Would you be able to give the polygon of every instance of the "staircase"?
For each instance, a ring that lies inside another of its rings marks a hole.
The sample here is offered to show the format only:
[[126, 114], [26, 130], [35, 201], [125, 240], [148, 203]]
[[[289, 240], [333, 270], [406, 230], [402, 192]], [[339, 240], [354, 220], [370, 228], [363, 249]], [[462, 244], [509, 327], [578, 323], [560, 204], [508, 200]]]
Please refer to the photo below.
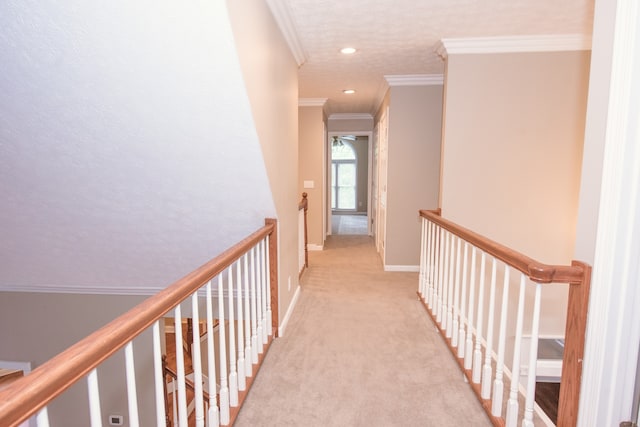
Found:
[[[165, 386], [166, 394], [165, 399], [166, 403], [167, 427], [172, 427], [177, 425], [177, 420], [174, 420], [173, 404], [177, 390], [172, 386], [177, 375], [175, 323], [173, 318], [164, 318], [165, 336], [165, 345], [166, 351], [163, 359], [164, 363]], [[182, 348], [186, 381], [186, 395], [188, 408], [191, 408], [188, 419], [188, 423], [189, 427], [195, 427], [195, 411], [193, 411], [194, 392], [193, 377], [193, 366], [191, 345], [188, 343], [193, 342], [193, 330], [192, 319], [184, 318], [182, 321]], [[203, 337], [207, 334], [206, 326], [206, 321], [200, 321], [199, 326], [200, 336]], [[210, 395], [205, 391], [205, 400], [208, 401]], [[203, 385], [206, 391], [207, 381], [203, 379]], [[214, 330], [217, 329], [218, 321], [214, 321]]]

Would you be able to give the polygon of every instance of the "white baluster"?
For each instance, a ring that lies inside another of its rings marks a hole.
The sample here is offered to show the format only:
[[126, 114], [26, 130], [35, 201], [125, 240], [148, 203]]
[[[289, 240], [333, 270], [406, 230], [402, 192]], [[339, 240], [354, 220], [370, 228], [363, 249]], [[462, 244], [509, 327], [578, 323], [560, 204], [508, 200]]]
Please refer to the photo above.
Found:
[[436, 270], [436, 233], [437, 233], [435, 224], [429, 221], [430, 233], [429, 258], [428, 290], [427, 296], [428, 302], [428, 306], [431, 310], [432, 314], [434, 311], [434, 285]]
[[427, 298], [427, 307], [431, 307], [433, 304], [433, 224], [430, 220], [427, 223], [427, 231], [428, 235], [427, 242], [427, 274], [425, 278], [427, 282], [425, 286], [426, 286]]
[[263, 271], [263, 282], [262, 280], [263, 286], [263, 341], [264, 345], [268, 343], [268, 338], [271, 334], [272, 327], [269, 319], [270, 307], [270, 292], [268, 268], [267, 261], [268, 253], [267, 242], [266, 238], [262, 241], [263, 251], [262, 261]]
[[131, 427], [139, 427], [139, 422], [135, 374], [134, 361], [133, 346], [132, 342], [128, 342], [125, 347], [125, 369], [128, 401], [129, 417], [129, 422]]
[[245, 332], [245, 373], [246, 377], [252, 377], [253, 374], [252, 369], [252, 364], [251, 333], [251, 323], [250, 300], [249, 282], [250, 280], [250, 271], [248, 266], [249, 252], [244, 255], [244, 314], [245, 320], [244, 324]]
[[444, 277], [444, 230], [439, 226], [438, 253], [438, 257], [439, 261], [438, 265], [437, 294], [437, 302], [436, 321], [441, 324], [442, 318], [442, 308], [443, 302], [442, 297]]
[[238, 405], [238, 390], [236, 366], [237, 366], [236, 355], [235, 317], [234, 308], [234, 294], [233, 271], [233, 263], [228, 270], [228, 308], [229, 330], [229, 398], [230, 406], [235, 407]]
[[175, 309], [174, 319], [175, 335], [176, 361], [178, 389], [178, 408], [179, 426], [186, 426], [188, 421], [186, 394], [185, 372], [184, 361], [184, 355], [182, 329], [181, 306], [178, 304]]
[[444, 235], [444, 248], [443, 275], [442, 306], [441, 327], [445, 332], [445, 336], [450, 328], [447, 322], [448, 302], [449, 269], [450, 259], [449, 253], [450, 241], [450, 235], [452, 234], [445, 230]]
[[193, 378], [194, 386], [195, 420], [196, 427], [204, 427], [205, 421], [204, 412], [203, 393], [202, 367], [200, 341], [200, 324], [198, 298], [197, 291], [192, 296], [192, 321], [193, 341], [192, 360], [194, 379]]
[[217, 391], [216, 370], [214, 342], [213, 302], [212, 299], [212, 284], [210, 280], [206, 286], [206, 302], [207, 324], [207, 361], [209, 381], [209, 405], [207, 421], [208, 423], [208, 427], [219, 427], [219, 412], [217, 404]]
[[271, 304], [271, 270], [269, 248], [267, 238], [265, 238], [265, 265], [266, 287], [267, 296], [266, 301], [267, 305], [266, 307], [267, 337], [273, 335], [273, 316]]
[[468, 260], [468, 244], [465, 240], [463, 251], [462, 285], [461, 296], [462, 299], [460, 307], [460, 319], [459, 332], [457, 357], [462, 359], [465, 355], [466, 336], [465, 321], [465, 311], [467, 295], [467, 282]]
[[90, 416], [90, 421], [91, 427], [101, 427], [102, 425], [101, 407], [100, 404], [99, 389], [97, 373], [97, 369], [93, 369], [88, 375], [87, 379], [88, 385], [89, 404]]
[[509, 398], [507, 406], [506, 423], [506, 427], [516, 427], [517, 421], [519, 406], [518, 399], [518, 391], [520, 372], [520, 367], [521, 347], [523, 323], [524, 305], [526, 278], [521, 272], [516, 325], [516, 332], [513, 357], [512, 370], [512, 375]]
[[425, 261], [424, 261], [426, 253], [425, 252], [426, 243], [425, 224], [425, 219], [421, 218], [421, 234], [420, 244], [421, 242], [420, 251], [419, 279], [418, 291], [421, 299], [425, 298], [424, 286], [425, 282], [424, 278], [425, 274]]
[[452, 338], [452, 335], [457, 335], [457, 329], [454, 329], [453, 324], [453, 308], [454, 286], [454, 270], [455, 248], [454, 235], [450, 233], [450, 246], [449, 269], [448, 291], [447, 316], [447, 321], [446, 338]]
[[37, 411], [36, 420], [37, 427], [49, 427], [49, 425], [48, 410], [46, 406]]
[[219, 344], [220, 386], [219, 396], [220, 404], [220, 424], [225, 425], [229, 424], [230, 416], [229, 399], [230, 399], [228, 382], [227, 381], [227, 368], [226, 345], [225, 317], [224, 300], [224, 290], [222, 274], [218, 275], [218, 289], [219, 333]]
[[243, 392], [246, 388], [245, 360], [244, 351], [244, 317], [243, 308], [242, 277], [241, 260], [239, 260], [237, 264], [237, 293], [236, 297], [237, 309], [237, 318], [238, 326], [237, 330], [238, 342], [237, 346], [238, 350], [237, 369], [237, 376], [238, 390]]
[[496, 373], [494, 383], [492, 402], [492, 416], [501, 417], [503, 396], [503, 388], [504, 386], [503, 379], [505, 344], [508, 300], [509, 288], [509, 279], [510, 271], [509, 266], [505, 265], [501, 311], [498, 342], [498, 350], [496, 366]]
[[472, 369], [473, 341], [473, 337], [474, 325], [473, 325], [475, 301], [475, 293], [476, 283], [475, 279], [476, 275], [476, 248], [472, 245], [471, 252], [472, 257], [471, 262], [471, 275], [469, 283], [469, 300], [467, 322], [467, 330], [465, 346], [465, 350], [464, 369]]
[[481, 396], [484, 399], [489, 399], [491, 394], [492, 367], [491, 362], [491, 355], [493, 343], [494, 318], [495, 302], [496, 277], [497, 267], [497, 262], [495, 258], [492, 258], [492, 266], [489, 304], [487, 332], [487, 346], [485, 350], [485, 359], [483, 367], [482, 379]]
[[155, 321], [152, 328], [153, 342], [154, 376], [155, 388], [156, 423], [157, 427], [166, 427], [166, 412], [164, 396], [164, 375], [162, 363], [161, 337], [160, 334], [160, 321]]
[[476, 336], [475, 347], [473, 357], [472, 381], [477, 384], [481, 382], [482, 364], [482, 354], [481, 345], [483, 324], [484, 308], [484, 299], [485, 277], [486, 254], [482, 251], [481, 260], [480, 282], [478, 296], [478, 311], [476, 325]]
[[262, 266], [262, 259], [261, 246], [259, 243], [256, 247], [256, 278], [257, 276], [256, 287], [257, 292], [256, 299], [257, 323], [256, 333], [257, 337], [257, 349], [259, 354], [262, 354], [264, 350], [264, 346], [262, 338], [263, 336], [263, 301], [262, 303], [263, 296], [262, 291], [263, 287], [262, 282], [263, 282], [262, 273], [263, 273]]
[[256, 253], [257, 249], [255, 246], [251, 251], [251, 323], [251, 346], [252, 364], [258, 364], [258, 350], [257, 327], [258, 318], [257, 315], [257, 278]]
[[529, 352], [529, 360], [528, 364], [529, 368], [527, 382], [527, 391], [525, 403], [524, 419], [523, 420], [522, 427], [533, 427], [533, 411], [535, 396], [537, 358], [539, 334], [540, 312], [541, 288], [541, 283], [535, 283], [535, 292], [533, 312], [532, 325], [531, 340]]
[[452, 328], [453, 330], [452, 335], [452, 339], [451, 343], [454, 348], [458, 347], [459, 339], [460, 313], [460, 309], [459, 305], [460, 301], [460, 297], [461, 253], [461, 239], [457, 237], [457, 250], [455, 259], [456, 259], [455, 287], [454, 306], [454, 312]]

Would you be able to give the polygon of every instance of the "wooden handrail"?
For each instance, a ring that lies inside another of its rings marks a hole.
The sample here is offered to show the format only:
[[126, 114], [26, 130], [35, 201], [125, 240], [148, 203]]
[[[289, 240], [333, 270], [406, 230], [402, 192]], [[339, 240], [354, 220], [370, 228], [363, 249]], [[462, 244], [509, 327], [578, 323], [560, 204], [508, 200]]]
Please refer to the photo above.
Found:
[[299, 204], [298, 207], [299, 210], [304, 210], [304, 242], [305, 264], [305, 268], [308, 268], [308, 226], [307, 222], [308, 202], [308, 195], [305, 191], [302, 194], [302, 199]]
[[[276, 239], [277, 231], [276, 219], [267, 219], [264, 226], [219, 255], [158, 293], [59, 354], [0, 392], [0, 426], [13, 427], [27, 419], [124, 346], [207, 282], [222, 272], [262, 239], [269, 235], [271, 262], [277, 260], [277, 253], [271, 253], [277, 246], [272, 247]], [[275, 324], [278, 318], [277, 272], [275, 279], [275, 287], [272, 270], [271, 295], [271, 304]]]
[[563, 265], [548, 265], [537, 261], [512, 249], [498, 243], [441, 217], [439, 212], [428, 210], [419, 210], [420, 216], [429, 220], [472, 244], [478, 248], [500, 260], [527, 275], [532, 281], [540, 283], [582, 283], [585, 277], [585, 270], [581, 264], [571, 265], [567, 266]]
[[[540, 283], [569, 283], [568, 305], [565, 332], [565, 345], [563, 357], [560, 392], [558, 406], [558, 427], [575, 427], [577, 423], [583, 357], [591, 275], [591, 266], [581, 261], [572, 261], [572, 265], [549, 265], [541, 263], [516, 251], [445, 219], [441, 217], [441, 210], [419, 210], [420, 216], [436, 224], [498, 259], [527, 275], [532, 281]], [[494, 425], [503, 425], [503, 420], [491, 416], [490, 407], [482, 402]], [[482, 400], [479, 390], [475, 390], [478, 397]], [[470, 379], [470, 371], [466, 373]]]

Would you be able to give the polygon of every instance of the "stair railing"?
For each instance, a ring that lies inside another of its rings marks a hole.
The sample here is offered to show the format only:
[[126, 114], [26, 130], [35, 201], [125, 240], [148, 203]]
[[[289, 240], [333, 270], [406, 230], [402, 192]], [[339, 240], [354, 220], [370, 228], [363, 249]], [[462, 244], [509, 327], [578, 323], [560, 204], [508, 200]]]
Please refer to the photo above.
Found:
[[[193, 320], [193, 353], [196, 426], [232, 425], [277, 330], [278, 309], [277, 252], [277, 221], [269, 218], [264, 226], [218, 256], [48, 361], [0, 392], [0, 427], [15, 427], [35, 414], [39, 427], [50, 426], [48, 406], [55, 398], [63, 398], [66, 390], [86, 376], [89, 400], [89, 419], [84, 425], [102, 426], [102, 418], [98, 369], [107, 358], [124, 347], [126, 380], [126, 389], [118, 392], [128, 395], [128, 421], [130, 426], [148, 425], [167, 426], [161, 329], [164, 317], [172, 310], [175, 321], [176, 349], [182, 349], [182, 305]], [[178, 425], [187, 426], [186, 383], [183, 351], [177, 351]], [[145, 343], [139, 335], [150, 330], [153, 338], [153, 363], [135, 363], [134, 343]], [[207, 329], [213, 331], [214, 317], [219, 320], [218, 346], [214, 344], [213, 332], [207, 335], [207, 352], [200, 348], [199, 313], [201, 306], [205, 306]], [[220, 392], [209, 395], [209, 410], [205, 413], [202, 373], [207, 367], [210, 392], [216, 390], [216, 364], [220, 370]], [[155, 399], [155, 414], [137, 413], [141, 395], [153, 395]], [[136, 378], [148, 379], [137, 385]], [[200, 360], [203, 353], [207, 354], [206, 360]]]
[[[512, 427], [519, 425], [533, 427], [535, 390], [542, 286], [551, 283], [567, 283], [569, 287], [564, 350], [558, 410], [558, 426], [576, 427], [577, 418], [591, 269], [589, 265], [575, 260], [571, 265], [546, 265], [462, 227], [441, 217], [439, 211], [421, 210], [422, 224], [422, 236], [418, 295], [445, 340], [472, 388], [494, 425]], [[523, 336], [525, 320], [530, 328], [531, 339], [528, 351], [523, 356]], [[505, 360], [509, 352], [512, 359], [509, 369]], [[514, 343], [507, 345], [507, 329]], [[505, 387], [508, 374], [511, 378], [508, 391]], [[526, 380], [519, 377], [526, 371]], [[508, 296], [512, 291], [515, 299]]]
[[298, 251], [299, 258], [299, 276], [301, 276], [306, 268], [308, 268], [308, 225], [307, 221], [308, 203], [308, 196], [306, 192], [302, 193], [302, 198], [298, 205], [298, 220], [299, 228], [298, 226], [299, 252]]

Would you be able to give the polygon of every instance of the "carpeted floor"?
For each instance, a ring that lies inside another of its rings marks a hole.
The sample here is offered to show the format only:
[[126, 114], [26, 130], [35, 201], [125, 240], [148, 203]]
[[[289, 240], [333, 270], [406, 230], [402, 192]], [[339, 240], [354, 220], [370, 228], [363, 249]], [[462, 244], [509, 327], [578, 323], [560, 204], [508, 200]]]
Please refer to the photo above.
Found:
[[369, 236], [331, 236], [322, 252], [310, 252], [310, 266], [303, 276], [301, 294], [284, 336], [275, 340], [269, 352], [236, 422], [236, 426], [488, 426], [489, 421], [417, 298], [417, 273], [385, 273]]
[[365, 215], [357, 215], [333, 214], [331, 218], [332, 226], [332, 235], [368, 235], [368, 217]]

